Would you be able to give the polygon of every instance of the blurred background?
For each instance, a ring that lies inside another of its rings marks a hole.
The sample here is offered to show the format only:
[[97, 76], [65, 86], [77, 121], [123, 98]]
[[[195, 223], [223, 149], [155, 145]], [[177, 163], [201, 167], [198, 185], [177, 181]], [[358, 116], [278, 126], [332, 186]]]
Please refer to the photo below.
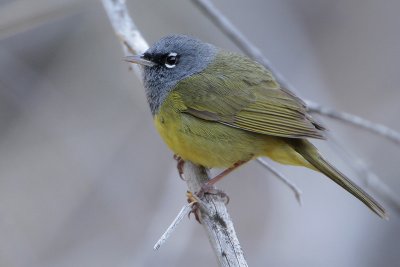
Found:
[[[122, 52], [100, 1], [87, 0], [1, 0], [0, 8], [0, 267], [181, 266], [216, 266], [215, 258], [201, 226], [193, 219], [184, 221], [160, 251], [153, 252], [152, 247], [185, 202], [185, 183], [179, 179], [172, 156], [154, 129], [142, 86], [122, 58]], [[297, 89], [302, 97], [379, 122], [400, 131], [399, 109], [400, 59], [400, 2], [396, 0], [342, 0], [332, 1], [310, 0], [258, 0], [248, 1], [218, 0], [215, 4], [254, 42]], [[321, 175], [301, 168], [275, 165], [303, 190], [303, 206], [299, 207], [290, 190], [256, 163], [250, 163], [226, 178], [219, 186], [230, 195], [229, 209], [250, 266], [397, 266], [400, 262], [400, 216], [392, 209], [390, 221], [381, 220], [353, 197]], [[127, 0], [131, 14], [148, 42], [152, 43], [168, 33], [190, 34], [229, 50], [239, 51], [190, 1]], [[399, 170], [400, 148], [387, 140], [351, 126], [320, 118], [340, 142], [369, 165], [394, 192], [400, 193]], [[333, 163], [357, 182], [365, 186], [343, 159], [327, 142], [314, 142]]]

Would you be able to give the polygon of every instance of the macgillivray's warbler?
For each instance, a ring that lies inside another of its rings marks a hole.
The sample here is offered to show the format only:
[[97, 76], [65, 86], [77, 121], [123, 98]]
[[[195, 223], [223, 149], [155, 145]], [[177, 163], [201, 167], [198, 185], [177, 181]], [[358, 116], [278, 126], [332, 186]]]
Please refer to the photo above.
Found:
[[288, 90], [282, 87], [269, 70], [256, 62], [242, 55], [224, 51], [212, 45], [184, 35], [171, 35], [161, 39], [141, 55], [126, 57], [126, 61], [139, 64], [143, 67], [143, 76], [147, 97], [157, 130], [165, 142], [180, 158], [208, 168], [218, 167], [227, 168], [224, 172], [210, 180], [206, 185], [212, 185], [234, 169], [255, 158], [266, 156], [279, 163], [306, 167], [324, 174], [359, 199], [380, 217], [386, 217], [385, 211], [375, 200], [329, 163], [321, 156], [315, 146], [310, 143], [307, 138], [325, 139], [323, 133], [325, 129], [308, 114], [305, 103]]

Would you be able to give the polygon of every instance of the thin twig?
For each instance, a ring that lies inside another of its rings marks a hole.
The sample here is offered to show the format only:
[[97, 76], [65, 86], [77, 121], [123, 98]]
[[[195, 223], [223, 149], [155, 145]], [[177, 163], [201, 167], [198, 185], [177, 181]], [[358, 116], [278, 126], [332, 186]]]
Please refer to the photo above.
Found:
[[[131, 55], [132, 53], [136, 54], [140, 54], [146, 51], [149, 47], [148, 43], [145, 40], [131, 18], [125, 3], [125, 0], [102, 0], [103, 5], [107, 13], [116, 35], [121, 43], [125, 56]], [[130, 64], [131, 67], [135, 72], [141, 82], [142, 82], [142, 74], [140, 69], [138, 65], [134, 64]]]
[[345, 112], [335, 110], [310, 101], [306, 101], [307, 106], [310, 112], [318, 113], [318, 114], [344, 122], [345, 122], [351, 125], [359, 127], [381, 136], [385, 137], [389, 140], [398, 145], [400, 145], [400, 133], [384, 125], [372, 122], [358, 116]]
[[153, 250], [158, 250], [166, 241], [169, 237], [174, 231], [179, 224], [185, 216], [187, 216], [191, 210], [193, 205], [196, 202], [192, 202], [182, 207], [182, 208], [176, 217], [160, 238], [155, 245], [154, 244]]
[[[223, 198], [219, 196], [206, 194], [199, 202], [200, 221], [208, 236], [213, 249], [217, 257], [220, 266], [234, 266], [243, 267], [248, 266], [246, 262], [231, 219], [227, 211]], [[135, 25], [130, 16], [124, 0], [101, 0], [116, 33], [121, 42], [125, 55], [132, 53], [143, 53], [148, 47], [146, 42]], [[198, 192], [204, 183], [210, 179], [206, 169], [187, 161], [184, 166], [185, 177], [188, 187], [191, 192]], [[136, 70], [135, 72], [142, 82], [142, 75], [140, 69], [135, 66], [131, 66]]]
[[377, 196], [384, 201], [396, 212], [400, 215], [400, 198], [390, 187], [383, 183], [382, 183], [380, 178], [370, 169], [366, 163], [353, 153], [344, 148], [336, 138], [329, 134], [329, 138], [332, 142], [333, 148], [343, 157], [345, 162], [357, 175], [359, 179], [363, 181], [367, 189], [373, 189]]
[[214, 5], [212, 1], [206, 0], [192, 0], [195, 5], [216, 25], [219, 29], [229, 37], [231, 41], [237, 45], [244, 53], [266, 67], [273, 72], [275, 76], [280, 82], [283, 86], [294, 91], [293, 86], [288, 84], [287, 82], [277, 69], [274, 68], [272, 63], [270, 62], [268, 58], [264, 56], [260, 49], [253, 44], [219, 9]]
[[302, 205], [302, 191], [292, 182], [287, 178], [280, 172], [274, 168], [266, 161], [262, 158], [258, 158], [257, 161], [258, 162], [264, 167], [268, 169], [271, 172], [280, 180], [292, 190], [294, 194], [296, 199], [300, 206]]
[[[161, 218], [169, 218], [171, 211], [171, 196], [175, 196], [177, 191], [176, 184], [177, 181], [176, 176], [176, 168], [172, 168], [165, 173], [166, 182], [164, 181], [162, 192], [157, 194], [157, 202], [152, 207], [152, 213], [148, 220], [149, 222], [143, 230], [142, 235], [144, 237], [141, 241], [141, 245], [149, 246], [154, 245], [154, 232], [160, 229]], [[179, 229], [179, 235], [175, 240], [173, 244], [173, 252], [168, 256], [172, 257], [169, 262], [171, 266], [176, 266], [179, 259], [178, 255], [182, 255], [189, 245], [193, 243], [191, 233], [192, 229], [188, 227]], [[153, 262], [154, 255], [154, 251], [146, 249], [142, 250], [135, 250], [131, 256], [128, 266], [146, 266], [150, 265], [149, 262]], [[178, 256], [175, 259], [174, 256]]]
[[[220, 11], [217, 8], [210, 0], [192, 0], [206, 16], [210, 18], [220, 30], [226, 34], [245, 54], [254, 59], [272, 71], [282, 86], [294, 92], [298, 93], [294, 86], [287, 82], [277, 69], [276, 70], [268, 59], [262, 54], [261, 50], [248, 40], [242, 32]], [[351, 114], [324, 107], [319, 104], [309, 100], [304, 100], [306, 103], [310, 111], [348, 123], [357, 126], [386, 138], [398, 145], [400, 145], [400, 133], [386, 126], [372, 122]]]

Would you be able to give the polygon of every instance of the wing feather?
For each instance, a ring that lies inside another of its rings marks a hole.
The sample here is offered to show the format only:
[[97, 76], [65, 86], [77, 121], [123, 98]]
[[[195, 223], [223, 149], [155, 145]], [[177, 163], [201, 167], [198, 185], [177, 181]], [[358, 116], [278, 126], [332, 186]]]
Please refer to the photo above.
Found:
[[292, 138], [314, 138], [323, 139], [324, 127], [314, 121], [308, 113], [304, 102], [292, 93], [281, 87], [269, 71], [257, 63], [245, 57], [230, 53], [221, 52], [213, 64], [209, 65], [207, 69], [198, 74], [193, 75], [179, 82], [172, 92], [180, 99], [181, 111], [202, 119], [219, 122], [229, 126], [261, 134]]

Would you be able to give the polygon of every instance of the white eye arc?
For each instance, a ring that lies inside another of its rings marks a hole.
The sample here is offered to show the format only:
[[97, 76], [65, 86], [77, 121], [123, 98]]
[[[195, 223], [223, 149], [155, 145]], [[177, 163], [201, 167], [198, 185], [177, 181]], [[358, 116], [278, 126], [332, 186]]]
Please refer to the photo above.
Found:
[[169, 53], [165, 60], [165, 66], [168, 68], [174, 68], [178, 62], [178, 57], [177, 53], [173, 52]]

